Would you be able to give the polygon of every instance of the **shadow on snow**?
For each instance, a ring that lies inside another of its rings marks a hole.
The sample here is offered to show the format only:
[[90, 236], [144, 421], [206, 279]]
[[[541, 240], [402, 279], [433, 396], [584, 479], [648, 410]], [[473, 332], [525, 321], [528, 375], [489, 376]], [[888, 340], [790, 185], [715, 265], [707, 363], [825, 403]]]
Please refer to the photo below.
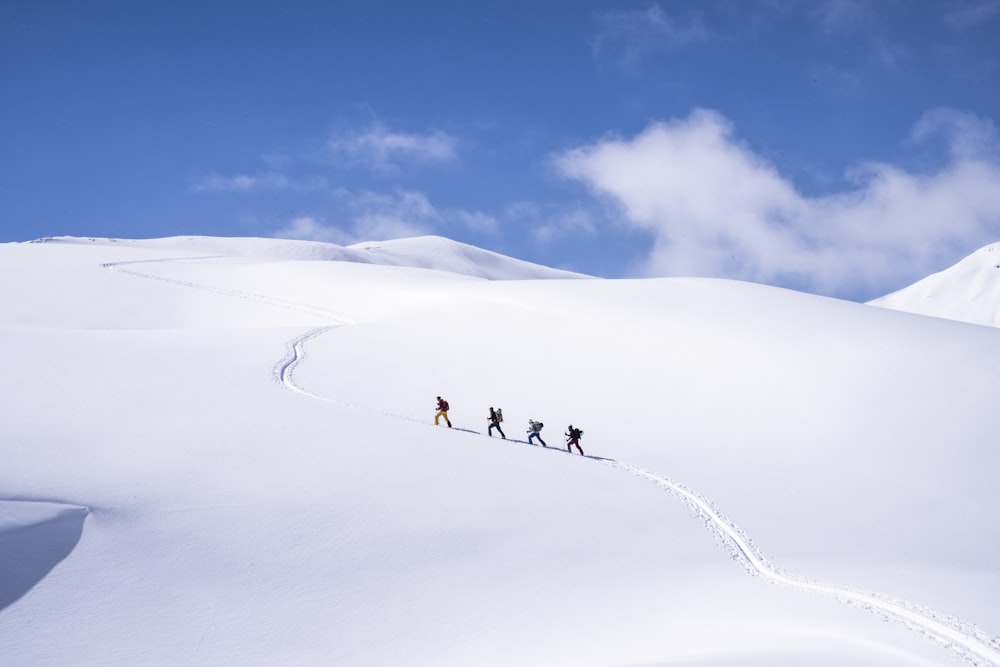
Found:
[[[0, 528], [0, 611], [16, 602], [52, 571], [55, 566], [70, 554], [79, 542], [88, 512], [85, 508], [67, 507], [48, 519], [35, 523]], [[14, 503], [10, 501], [0, 501], [0, 512]]]

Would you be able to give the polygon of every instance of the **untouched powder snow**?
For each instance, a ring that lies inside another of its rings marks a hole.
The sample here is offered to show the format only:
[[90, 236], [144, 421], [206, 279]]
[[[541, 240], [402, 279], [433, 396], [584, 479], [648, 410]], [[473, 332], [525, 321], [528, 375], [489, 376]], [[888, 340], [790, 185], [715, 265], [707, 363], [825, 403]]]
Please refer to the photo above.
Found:
[[[0, 475], [0, 551], [6, 575], [0, 590], [0, 662], [15, 664], [684, 665], [1000, 665], [1000, 569], [992, 389], [1000, 367], [1000, 331], [747, 284], [716, 280], [493, 280], [422, 268], [421, 252], [442, 256], [432, 243], [408, 249], [410, 266], [288, 256], [284, 241], [203, 239], [41, 243], [0, 245], [0, 338], [12, 354], [0, 399], [6, 412]], [[585, 457], [565, 453], [562, 434], [569, 422], [583, 427]], [[488, 407], [503, 407], [507, 440], [485, 436]], [[454, 428], [432, 426], [436, 395], [449, 399]], [[549, 448], [527, 445], [524, 423], [541, 419]]]
[[945, 270], [931, 275], [905, 288], [869, 302], [873, 305], [896, 310], [996, 327], [1000, 325], [1000, 242], [982, 248]]

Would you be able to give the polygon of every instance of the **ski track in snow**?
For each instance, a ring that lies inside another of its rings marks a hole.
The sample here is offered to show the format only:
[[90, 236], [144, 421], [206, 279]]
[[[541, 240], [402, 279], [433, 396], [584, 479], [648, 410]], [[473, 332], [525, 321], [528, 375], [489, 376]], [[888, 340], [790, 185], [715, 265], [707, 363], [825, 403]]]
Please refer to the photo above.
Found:
[[354, 322], [350, 319], [329, 311], [311, 306], [246, 292], [224, 288], [213, 287], [190, 282], [141, 272], [125, 267], [138, 264], [177, 262], [182, 261], [201, 261], [228, 258], [224, 255], [159, 259], [149, 260], [137, 260], [102, 264], [101, 268], [171, 284], [206, 291], [259, 303], [266, 304], [319, 316], [343, 324]]
[[[887, 621], [894, 621], [949, 650], [956, 657], [976, 667], [1000, 667], [1000, 638], [992, 638], [972, 624], [911, 602], [874, 593], [813, 581], [785, 572], [771, 563], [740, 528], [704, 497], [676, 482], [633, 465], [613, 459], [589, 456], [587, 458], [656, 484], [684, 503], [748, 573], [785, 588], [831, 597], [843, 603], [861, 608]], [[288, 342], [286, 354], [273, 368], [272, 379], [289, 390], [313, 399], [423, 424], [428, 422], [330, 398], [307, 391], [295, 382], [294, 371], [307, 358], [306, 343], [339, 327], [353, 322], [348, 318], [314, 307], [241, 291], [214, 287], [139, 272], [122, 267], [147, 263], [217, 259], [225, 256], [207, 256], [133, 261], [102, 264], [102, 268], [187, 287], [322, 316], [334, 321], [333, 325], [314, 328]]]

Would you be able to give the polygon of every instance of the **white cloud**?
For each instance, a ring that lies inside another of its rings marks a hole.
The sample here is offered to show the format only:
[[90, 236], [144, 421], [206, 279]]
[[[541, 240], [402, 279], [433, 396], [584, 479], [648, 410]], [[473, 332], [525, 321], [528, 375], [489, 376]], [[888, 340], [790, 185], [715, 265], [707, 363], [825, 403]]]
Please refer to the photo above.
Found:
[[324, 178], [312, 178], [305, 180], [292, 179], [283, 174], [276, 172], [267, 172], [262, 174], [248, 175], [223, 176], [219, 174], [210, 174], [192, 187], [193, 192], [206, 193], [237, 192], [270, 191], [290, 190], [306, 192], [326, 189], [330, 186]]
[[682, 22], [666, 13], [659, 4], [654, 4], [643, 10], [627, 10], [602, 13], [597, 17], [600, 28], [592, 46], [595, 57], [610, 57], [623, 66], [633, 67], [647, 56], [658, 51], [678, 49], [708, 40], [710, 36], [708, 31], [697, 18]]
[[393, 132], [377, 122], [365, 132], [348, 132], [331, 138], [326, 147], [335, 157], [366, 166], [376, 171], [389, 172], [397, 170], [401, 161], [409, 161], [423, 163], [447, 163], [457, 159], [457, 138], [442, 131], [434, 130], [422, 134]]
[[321, 241], [345, 245], [366, 241], [377, 241], [431, 234], [440, 216], [423, 194], [416, 192], [406, 192], [390, 195], [368, 192], [357, 194], [342, 190], [337, 193], [345, 213], [338, 215], [339, 223], [327, 223], [322, 217], [304, 216], [295, 218], [273, 235], [278, 238]]
[[322, 219], [309, 216], [301, 216], [292, 220], [283, 228], [274, 233], [274, 238], [316, 241], [345, 245], [353, 243], [351, 235], [338, 227], [326, 224]]
[[358, 241], [381, 240], [418, 236], [432, 233], [441, 216], [423, 193], [412, 191], [401, 191], [390, 195], [379, 193], [366, 192], [353, 197], [350, 205], [355, 211], [353, 227], [354, 234]]
[[484, 213], [455, 208], [437, 209], [423, 192], [408, 190], [402, 190], [387, 194], [369, 191], [357, 192], [340, 190], [335, 193], [343, 213], [337, 217], [343, 222], [329, 225], [320, 218], [305, 216], [297, 218], [275, 233], [275, 237], [325, 241], [345, 245], [367, 241], [377, 241], [411, 237], [438, 233], [456, 225], [480, 232], [494, 232], [497, 225], [495, 218]]
[[287, 187], [288, 179], [280, 173], [271, 172], [254, 176], [248, 175], [239, 175], [227, 177], [217, 174], [210, 174], [194, 185], [193, 190], [197, 192], [245, 192], [263, 189], [277, 190]]
[[1000, 157], [1000, 144], [996, 127], [992, 121], [945, 108], [939, 108], [926, 113], [914, 127], [911, 138], [914, 142], [923, 142], [936, 137], [942, 137], [947, 143], [952, 157], [956, 159], [986, 159]]
[[700, 109], [683, 120], [653, 123], [633, 139], [610, 137], [556, 156], [555, 165], [564, 176], [584, 183], [595, 193], [618, 204], [624, 224], [652, 233], [655, 242], [644, 263], [647, 275], [713, 275], [777, 284], [788, 284], [825, 293], [845, 294], [855, 290], [892, 290], [935, 269], [958, 248], [970, 252], [1000, 236], [1000, 163], [993, 158], [997, 136], [988, 122], [955, 112], [937, 111], [927, 115], [915, 128], [917, 139], [934, 132], [948, 132], [953, 148], [950, 161], [933, 174], [914, 174], [883, 164], [867, 164], [852, 171], [854, 189], [832, 196], [813, 199], [800, 194], [788, 179], [737, 139], [729, 122], [717, 113]]

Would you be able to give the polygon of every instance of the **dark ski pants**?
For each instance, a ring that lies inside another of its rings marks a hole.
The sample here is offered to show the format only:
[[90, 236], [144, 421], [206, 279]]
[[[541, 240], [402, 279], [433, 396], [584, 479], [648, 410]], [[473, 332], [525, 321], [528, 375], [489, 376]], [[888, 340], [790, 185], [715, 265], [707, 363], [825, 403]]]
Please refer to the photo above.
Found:
[[505, 435], [498, 423], [491, 423], [488, 428], [488, 433], [492, 438], [492, 431], [495, 427], [499, 433], [500, 433], [501, 437], [505, 439]]
[[533, 432], [529, 434], [528, 441], [530, 445], [533, 438], [537, 438], [540, 443], [544, 446], [547, 447], [546, 443], [541, 438], [539, 433]]
[[582, 448], [580, 447], [578, 439], [570, 439], [567, 443], [567, 451], [571, 453], [573, 445], [576, 446], [580, 454], [582, 455], [584, 454]]

